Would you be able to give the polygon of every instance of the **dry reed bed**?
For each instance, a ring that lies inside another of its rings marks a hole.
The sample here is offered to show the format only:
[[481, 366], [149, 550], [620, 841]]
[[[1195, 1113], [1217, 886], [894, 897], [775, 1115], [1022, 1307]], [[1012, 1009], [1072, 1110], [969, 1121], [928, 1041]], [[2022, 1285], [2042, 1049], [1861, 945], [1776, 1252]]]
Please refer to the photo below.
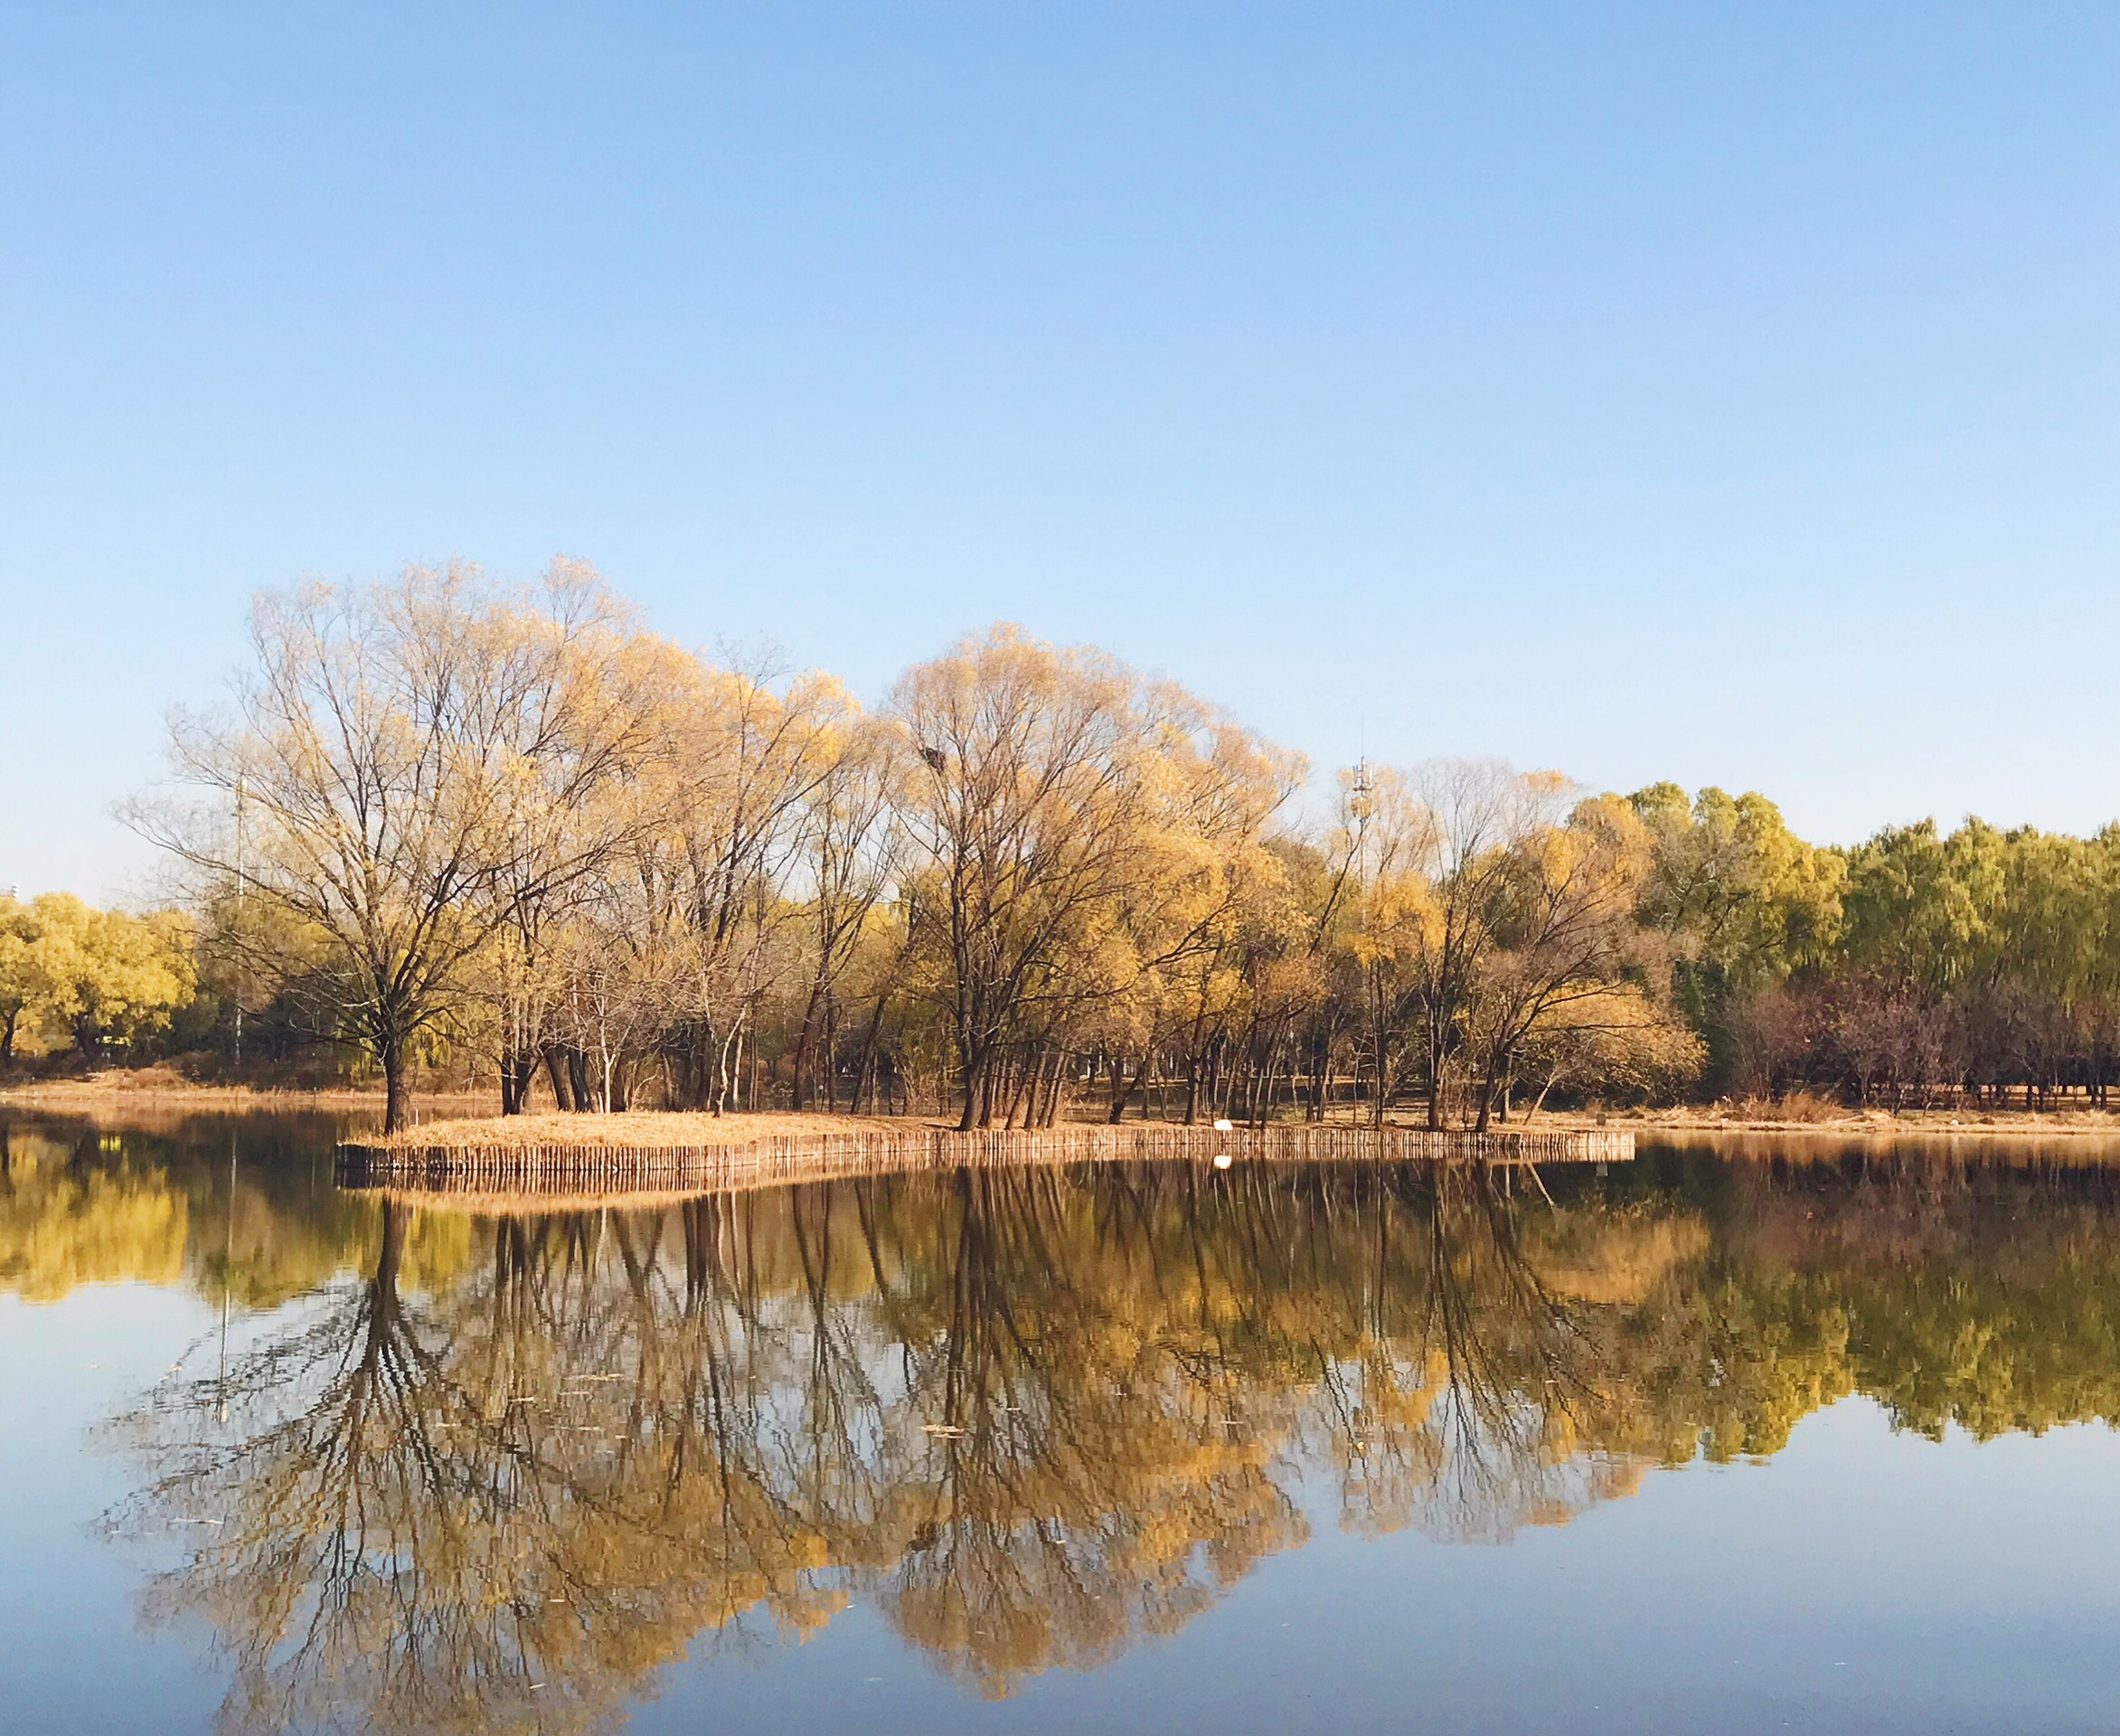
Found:
[[768, 1111], [717, 1116], [701, 1112], [638, 1111], [600, 1115], [560, 1112], [437, 1119], [407, 1127], [394, 1134], [365, 1136], [346, 1145], [375, 1153], [464, 1151], [484, 1154], [554, 1148], [706, 1151], [749, 1146], [767, 1138], [812, 1136], [926, 1133], [939, 1125], [926, 1121], [818, 1113]]
[[[1629, 1161], [1634, 1139], [1628, 1132], [1464, 1133], [1302, 1126], [1229, 1131], [1201, 1127], [1087, 1125], [1040, 1131], [956, 1131], [879, 1123], [847, 1129], [847, 1118], [829, 1118], [843, 1131], [779, 1133], [746, 1141], [686, 1146], [671, 1139], [645, 1145], [618, 1137], [621, 1118], [586, 1130], [579, 1118], [564, 1118], [569, 1141], [549, 1143], [525, 1137], [481, 1147], [461, 1137], [453, 1127], [448, 1144], [413, 1144], [422, 1129], [411, 1129], [391, 1141], [354, 1142], [339, 1147], [340, 1184], [433, 1195], [474, 1194], [495, 1201], [534, 1196], [590, 1200], [615, 1194], [713, 1193], [805, 1182], [950, 1169], [1121, 1161], [1188, 1161], [1386, 1162], [1456, 1160], [1508, 1163]], [[734, 1132], [744, 1122], [697, 1118]]]
[[1653, 1137], [1670, 1131], [1781, 1134], [1872, 1138], [1928, 1137], [1969, 1140], [2050, 1138], [2120, 1141], [2120, 1111], [2078, 1108], [2046, 1110], [2004, 1109], [1851, 1109], [1813, 1104], [1789, 1113], [1775, 1103], [1755, 1102], [1725, 1108], [1699, 1106], [1624, 1109], [1593, 1117], [1581, 1112], [1554, 1111], [1541, 1118], [1561, 1127], [1625, 1127]]
[[[598, 1190], [540, 1190], [533, 1182], [513, 1189], [341, 1183], [344, 1191], [362, 1197], [415, 1207], [421, 1211], [482, 1217], [533, 1216], [606, 1211], [650, 1212], [668, 1211], [719, 1195], [693, 1188], [622, 1188]], [[749, 1191], [739, 1188], [721, 1191], [724, 1194]]]

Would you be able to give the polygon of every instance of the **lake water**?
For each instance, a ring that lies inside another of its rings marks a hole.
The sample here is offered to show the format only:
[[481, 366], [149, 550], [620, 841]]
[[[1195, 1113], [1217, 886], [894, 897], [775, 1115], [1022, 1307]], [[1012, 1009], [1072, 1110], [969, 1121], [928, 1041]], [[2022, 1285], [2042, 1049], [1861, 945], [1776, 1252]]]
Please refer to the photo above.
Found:
[[1550, 1201], [1527, 1178], [1418, 1167], [1127, 1165], [846, 1181], [637, 1210], [486, 1216], [391, 1204], [334, 1189], [331, 1120], [246, 1116], [123, 1127], [7, 1114], [0, 1156], [0, 1722], [11, 1731], [2068, 1731], [2120, 1726], [2120, 1175], [2071, 1146], [1983, 1158], [1911, 1147], [1644, 1147], [1635, 1164], [1545, 1169]]

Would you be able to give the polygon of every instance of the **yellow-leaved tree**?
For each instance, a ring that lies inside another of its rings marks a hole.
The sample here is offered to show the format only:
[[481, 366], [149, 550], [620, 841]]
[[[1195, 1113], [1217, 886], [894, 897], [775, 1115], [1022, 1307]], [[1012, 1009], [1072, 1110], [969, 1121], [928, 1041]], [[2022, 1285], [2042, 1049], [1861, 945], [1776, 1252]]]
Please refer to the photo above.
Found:
[[138, 914], [98, 909], [69, 893], [48, 893], [28, 902], [0, 899], [0, 1062], [14, 1059], [19, 1036], [28, 1033], [41, 1051], [72, 1044], [87, 1061], [100, 1063], [162, 1032], [194, 995], [197, 976], [192, 926], [179, 911]]
[[[321, 1029], [351, 1032], [382, 1068], [389, 1128], [403, 1120], [408, 1061], [416, 1041], [448, 1028], [474, 1006], [494, 941], [528, 902], [560, 895], [589, 875], [622, 840], [628, 809], [608, 794], [636, 768], [643, 723], [655, 711], [634, 678], [634, 621], [584, 567], [556, 561], [539, 594], [495, 588], [467, 566], [409, 570], [395, 582], [354, 590], [317, 583], [258, 597], [252, 613], [252, 667], [240, 679], [230, 712], [174, 718], [172, 746], [178, 776], [201, 799], [135, 802], [128, 816], [219, 892], [234, 887], [315, 937], [322, 965], [277, 986], [313, 1005]], [[283, 973], [289, 960], [270, 949], [245, 960], [258, 977]]]

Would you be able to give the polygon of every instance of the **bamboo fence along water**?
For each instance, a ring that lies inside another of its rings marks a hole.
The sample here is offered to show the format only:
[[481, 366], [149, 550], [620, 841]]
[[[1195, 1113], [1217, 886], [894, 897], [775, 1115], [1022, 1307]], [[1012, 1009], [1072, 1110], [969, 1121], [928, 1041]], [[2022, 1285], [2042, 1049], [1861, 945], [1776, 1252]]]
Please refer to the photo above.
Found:
[[1120, 1161], [1376, 1163], [1447, 1160], [1517, 1164], [1631, 1161], [1634, 1136], [1625, 1131], [1465, 1132], [1299, 1126], [1258, 1129], [1084, 1126], [1053, 1130], [955, 1132], [938, 1129], [774, 1137], [738, 1145], [694, 1146], [551, 1143], [491, 1147], [344, 1144], [337, 1149], [337, 1179], [343, 1187], [411, 1188], [425, 1192], [589, 1194], [608, 1190], [733, 1191], [783, 1184], [949, 1169]]

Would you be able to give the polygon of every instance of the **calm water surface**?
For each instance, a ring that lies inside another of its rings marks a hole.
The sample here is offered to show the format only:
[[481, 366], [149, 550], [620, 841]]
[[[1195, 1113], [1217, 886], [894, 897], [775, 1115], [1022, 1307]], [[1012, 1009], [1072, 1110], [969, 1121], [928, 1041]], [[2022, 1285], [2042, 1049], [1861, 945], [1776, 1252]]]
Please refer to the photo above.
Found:
[[2120, 1167], [1885, 1147], [1653, 1148], [1605, 1174], [1548, 1168], [1551, 1202], [1521, 1181], [1422, 1168], [1120, 1165], [843, 1182], [642, 1209], [495, 1215], [419, 1210], [334, 1190], [329, 1120], [203, 1118], [125, 1127], [13, 1115], [0, 1153], [0, 1722], [12, 1731], [2068, 1731], [2120, 1726]]

